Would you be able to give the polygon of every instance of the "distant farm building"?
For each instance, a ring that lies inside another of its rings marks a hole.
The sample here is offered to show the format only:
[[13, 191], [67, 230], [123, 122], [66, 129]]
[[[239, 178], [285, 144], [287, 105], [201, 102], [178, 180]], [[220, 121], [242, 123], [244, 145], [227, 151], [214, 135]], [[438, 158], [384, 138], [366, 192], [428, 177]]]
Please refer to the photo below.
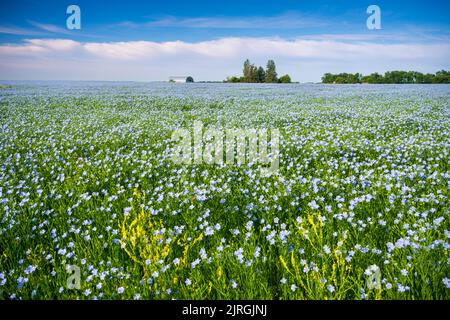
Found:
[[169, 82], [182, 83], [190, 83], [194, 82], [194, 79], [190, 76], [173, 76], [169, 78]]

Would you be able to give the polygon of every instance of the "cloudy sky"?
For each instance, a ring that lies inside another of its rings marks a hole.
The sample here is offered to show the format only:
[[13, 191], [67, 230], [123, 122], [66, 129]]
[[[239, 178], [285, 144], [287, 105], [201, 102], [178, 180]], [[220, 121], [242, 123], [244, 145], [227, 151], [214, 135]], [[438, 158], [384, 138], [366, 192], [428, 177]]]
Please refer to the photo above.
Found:
[[[355, 72], [368, 73], [399, 69], [434, 73], [441, 69], [450, 69], [450, 1], [360, 1], [331, 0], [325, 1], [277, 0], [181, 1], [177, 0], [165, 1], [78, 1], [74, 0], [34, 1], [14, 0], [0, 3], [0, 80], [124, 80], [143, 81], [166, 80], [173, 75], [192, 75], [195, 80], [222, 80], [229, 76], [240, 75], [243, 61], [248, 58], [257, 65], [264, 65], [269, 58], [276, 61], [278, 74], [289, 73], [294, 81], [306, 82], [311, 81], [317, 82], [325, 72]], [[72, 4], [79, 5], [81, 12], [81, 30], [70, 30], [66, 27], [67, 7]], [[365, 11], [370, 4], [377, 4], [381, 10], [381, 30], [369, 30], [365, 23], [370, 14]]]

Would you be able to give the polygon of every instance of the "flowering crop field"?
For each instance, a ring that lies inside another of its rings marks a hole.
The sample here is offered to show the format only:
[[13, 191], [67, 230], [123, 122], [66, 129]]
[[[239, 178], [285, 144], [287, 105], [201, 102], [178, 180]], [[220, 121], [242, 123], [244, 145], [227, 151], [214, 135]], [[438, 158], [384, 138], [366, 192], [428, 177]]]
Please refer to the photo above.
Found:
[[[25, 82], [1, 87], [0, 95], [0, 299], [450, 299], [449, 151], [450, 141], [450, 85], [295, 85], [120, 83], [75, 83]], [[202, 121], [204, 128], [277, 128], [281, 133], [279, 169], [271, 175], [263, 175], [255, 163], [235, 164], [175, 163], [171, 160], [172, 134], [178, 128], [192, 129], [193, 121]]]

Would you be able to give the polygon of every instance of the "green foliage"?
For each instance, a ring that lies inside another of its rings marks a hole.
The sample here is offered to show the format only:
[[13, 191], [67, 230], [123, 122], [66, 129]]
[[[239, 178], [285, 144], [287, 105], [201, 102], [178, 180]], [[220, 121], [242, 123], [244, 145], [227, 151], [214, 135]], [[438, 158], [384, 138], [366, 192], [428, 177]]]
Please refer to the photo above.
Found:
[[333, 83], [335, 80], [335, 75], [334, 75], [330, 73], [325, 73], [322, 77], [322, 83]]
[[260, 66], [257, 71], [257, 78], [259, 79], [257, 79], [259, 83], [261, 83], [265, 82], [265, 70]]
[[272, 60], [268, 60], [266, 70], [266, 77], [265, 79], [267, 83], [275, 83], [278, 81], [277, 77], [276, 66], [274, 61]]
[[247, 59], [244, 63], [243, 70], [243, 74], [244, 82], [250, 82], [250, 80], [252, 76], [252, 71], [253, 65], [251, 65], [249, 60]]
[[448, 71], [442, 70], [437, 72], [433, 80], [432, 79], [433, 83], [450, 83], [450, 71]]
[[244, 82], [244, 78], [243, 77], [239, 77], [233, 76], [232, 77], [228, 77], [224, 82], [229, 83], [237, 83]]
[[286, 74], [282, 76], [278, 79], [279, 84], [280, 83], [291, 83], [291, 79], [289, 75], [288, 74]]
[[347, 84], [360, 83], [361, 81], [362, 75], [358, 73], [354, 74], [348, 73], [333, 74], [327, 73], [322, 77], [322, 83], [330, 83]]
[[237, 83], [241, 82], [252, 83], [291, 83], [290, 75], [284, 75], [281, 82], [277, 77], [276, 66], [274, 60], [268, 60], [266, 71], [262, 66], [257, 67], [248, 60], [250, 59], [246, 59], [243, 66], [243, 76], [241, 77], [232, 76], [223, 81], [227, 83]]
[[358, 73], [354, 74], [348, 73], [333, 74], [329, 73], [325, 73], [322, 77], [322, 83], [349, 84], [363, 83], [376, 84], [415, 84], [438, 83], [450, 83], [450, 71], [441, 70], [435, 73], [437, 74], [425, 74], [415, 71], [401, 71], [396, 70], [392, 71], [389, 71], [382, 75], [375, 73], [365, 76]]
[[373, 73], [367, 76], [362, 77], [362, 78], [361, 82], [364, 83], [376, 84], [383, 83], [383, 76], [377, 73]]

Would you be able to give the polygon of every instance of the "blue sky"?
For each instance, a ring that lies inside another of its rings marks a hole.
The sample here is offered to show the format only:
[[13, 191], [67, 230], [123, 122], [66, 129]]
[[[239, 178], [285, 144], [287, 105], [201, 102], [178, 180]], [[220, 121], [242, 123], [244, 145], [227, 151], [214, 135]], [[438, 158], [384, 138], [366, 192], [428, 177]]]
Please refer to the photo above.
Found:
[[[323, 72], [382, 72], [392, 69], [413, 69], [424, 72], [434, 72], [440, 69], [450, 69], [450, 1], [320, 1], [261, 0], [257, 1], [136, 1], [132, 0], [122, 1], [28, 1], [17, 0], [0, 3], [0, 79], [138, 80], [142, 81], [163, 80], [174, 74], [190, 74], [199, 80], [223, 80], [226, 76], [239, 74], [243, 59], [248, 58], [258, 64], [264, 64], [269, 59], [275, 59], [279, 73], [289, 73], [297, 81], [319, 81]], [[66, 8], [73, 3], [81, 8], [81, 30], [67, 30], [66, 25]], [[370, 30], [366, 28], [367, 6], [377, 4], [381, 10], [381, 30]]]

